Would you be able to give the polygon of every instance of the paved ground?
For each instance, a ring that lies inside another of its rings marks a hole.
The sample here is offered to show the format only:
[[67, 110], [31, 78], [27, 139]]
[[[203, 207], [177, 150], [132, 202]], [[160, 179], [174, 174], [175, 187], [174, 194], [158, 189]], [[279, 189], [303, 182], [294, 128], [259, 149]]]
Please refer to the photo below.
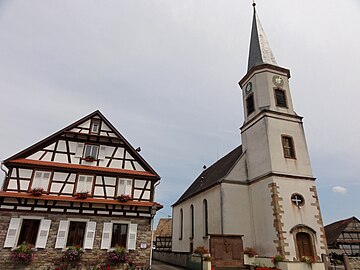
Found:
[[175, 266], [166, 264], [162, 262], [154, 260], [153, 259], [152, 266], [152, 270], [184, 270], [185, 268]]

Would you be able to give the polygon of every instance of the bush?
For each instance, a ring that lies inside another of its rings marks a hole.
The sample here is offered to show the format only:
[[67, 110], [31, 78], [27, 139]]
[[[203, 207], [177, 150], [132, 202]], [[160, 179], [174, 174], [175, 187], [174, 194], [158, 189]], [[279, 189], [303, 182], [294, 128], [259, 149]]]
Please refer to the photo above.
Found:
[[20, 261], [25, 263], [29, 263], [31, 262], [34, 255], [34, 251], [32, 245], [26, 243], [22, 243], [22, 244], [16, 247], [11, 253], [11, 257], [15, 260]]
[[205, 254], [209, 254], [209, 250], [204, 246], [198, 246], [198, 248], [197, 246], [193, 252], [195, 254], [199, 254], [203, 255]]

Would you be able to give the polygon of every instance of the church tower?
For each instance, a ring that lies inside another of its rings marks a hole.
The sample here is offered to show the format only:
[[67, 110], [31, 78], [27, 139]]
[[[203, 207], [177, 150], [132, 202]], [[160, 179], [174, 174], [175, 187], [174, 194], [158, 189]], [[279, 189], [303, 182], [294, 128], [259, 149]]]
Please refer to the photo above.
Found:
[[311, 256], [318, 259], [322, 253], [326, 253], [326, 243], [315, 183], [315, 179], [313, 176], [301, 117], [294, 111], [289, 84], [290, 74], [289, 70], [278, 65], [272, 52], [253, 3], [254, 9], [247, 72], [239, 83], [242, 90], [244, 109], [244, 122], [241, 128], [241, 135], [246, 161], [250, 207], [252, 211], [253, 244], [258, 250], [259, 254], [267, 256], [281, 255], [287, 260], [300, 260], [302, 256]]

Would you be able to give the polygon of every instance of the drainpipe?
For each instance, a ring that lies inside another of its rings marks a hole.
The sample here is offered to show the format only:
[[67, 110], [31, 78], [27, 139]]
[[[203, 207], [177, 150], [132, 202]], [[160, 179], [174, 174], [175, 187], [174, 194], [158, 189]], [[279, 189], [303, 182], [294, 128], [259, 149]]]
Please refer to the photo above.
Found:
[[[152, 264], [153, 248], [154, 227], [153, 229], [154, 222], [154, 218], [156, 214], [156, 210], [157, 211], [155, 206], [152, 206], [151, 210], [151, 234], [150, 251], [149, 268], [149, 270], [153, 269], [152, 268]], [[155, 201], [155, 189], [160, 183], [160, 181], [154, 185], [154, 192], [153, 197]]]

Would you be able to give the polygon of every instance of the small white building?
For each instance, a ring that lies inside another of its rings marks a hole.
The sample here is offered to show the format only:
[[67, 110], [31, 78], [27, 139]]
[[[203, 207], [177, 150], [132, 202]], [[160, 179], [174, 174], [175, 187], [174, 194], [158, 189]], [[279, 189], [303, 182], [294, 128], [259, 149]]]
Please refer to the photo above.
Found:
[[209, 248], [213, 257], [225, 252], [229, 245], [224, 241], [224, 246], [211, 244], [212, 236], [243, 236], [243, 247], [253, 247], [262, 256], [272, 257], [278, 254], [288, 261], [300, 261], [303, 256], [310, 256], [320, 261], [321, 254], [327, 253], [327, 247], [314, 176], [313, 176], [301, 117], [294, 110], [289, 84], [290, 70], [277, 65], [257, 15], [254, 4], [254, 11], [247, 72], [239, 83], [243, 94], [244, 122], [241, 128], [242, 144], [202, 172], [192, 184], [173, 205], [173, 231], [172, 248], [174, 252], [191, 252], [198, 246], [205, 246]]

